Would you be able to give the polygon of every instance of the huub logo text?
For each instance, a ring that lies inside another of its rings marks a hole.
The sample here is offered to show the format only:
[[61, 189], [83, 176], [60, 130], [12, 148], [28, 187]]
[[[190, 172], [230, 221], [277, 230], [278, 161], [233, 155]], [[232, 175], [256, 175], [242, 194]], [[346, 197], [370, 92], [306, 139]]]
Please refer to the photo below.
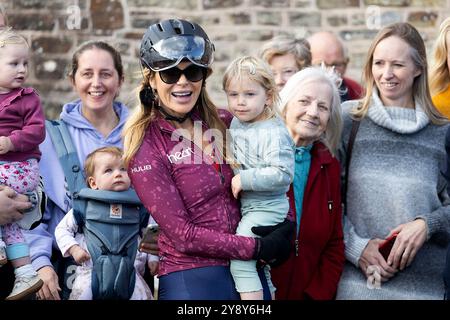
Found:
[[131, 172], [134, 173], [143, 172], [151, 170], [151, 165], [147, 164], [149, 165], [138, 166], [131, 169]]
[[190, 147], [178, 152], [174, 152], [173, 154], [168, 154], [167, 156], [169, 160], [171, 163], [175, 163], [183, 159], [184, 158], [189, 157], [192, 153], [193, 155], [193, 151]]

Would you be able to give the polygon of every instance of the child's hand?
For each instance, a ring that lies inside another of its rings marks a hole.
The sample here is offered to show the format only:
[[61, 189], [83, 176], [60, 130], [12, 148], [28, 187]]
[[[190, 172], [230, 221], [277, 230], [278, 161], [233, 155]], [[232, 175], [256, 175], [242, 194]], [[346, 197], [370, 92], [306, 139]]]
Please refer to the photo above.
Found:
[[242, 191], [242, 187], [240, 175], [239, 173], [232, 178], [231, 185], [233, 195], [237, 200], [240, 191]]
[[69, 254], [73, 257], [77, 264], [81, 265], [84, 262], [90, 259], [90, 256], [88, 252], [80, 247], [79, 245], [73, 245], [69, 250]]
[[157, 274], [159, 270], [159, 261], [148, 261], [147, 264], [151, 275], [153, 276]]
[[0, 136], [0, 154], [5, 154], [8, 152], [13, 150], [14, 148], [10, 138], [5, 136]]

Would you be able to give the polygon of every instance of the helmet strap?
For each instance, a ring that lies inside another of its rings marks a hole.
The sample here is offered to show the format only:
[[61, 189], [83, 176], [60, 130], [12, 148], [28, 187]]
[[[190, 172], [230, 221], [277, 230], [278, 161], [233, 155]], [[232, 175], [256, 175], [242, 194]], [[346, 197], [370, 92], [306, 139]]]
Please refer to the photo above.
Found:
[[193, 109], [187, 113], [182, 117], [178, 117], [168, 114], [164, 109], [164, 108], [158, 105], [157, 108], [164, 116], [165, 119], [168, 120], [175, 121], [179, 123], [183, 123], [185, 121], [190, 117], [193, 112]]

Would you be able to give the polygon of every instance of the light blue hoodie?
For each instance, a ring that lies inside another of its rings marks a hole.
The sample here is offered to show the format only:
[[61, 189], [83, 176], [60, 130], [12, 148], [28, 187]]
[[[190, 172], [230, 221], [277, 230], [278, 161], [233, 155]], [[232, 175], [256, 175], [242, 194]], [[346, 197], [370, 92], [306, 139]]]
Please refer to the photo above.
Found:
[[[30, 253], [33, 267], [37, 270], [45, 266], [52, 266], [50, 260], [52, 252], [52, 247], [58, 250], [54, 236], [54, 231], [57, 225], [72, 206], [71, 201], [66, 193], [64, 173], [58, 159], [49, 134], [47, 134], [45, 140], [40, 146], [40, 151], [43, 153], [40, 161], [40, 174], [43, 178], [46, 193], [48, 197], [48, 204], [41, 224], [33, 230], [24, 232], [27, 240], [30, 246]], [[79, 160], [82, 166], [87, 155], [95, 149], [106, 146], [112, 146], [123, 147], [121, 136], [121, 132], [128, 115], [128, 110], [126, 106], [119, 102], [114, 102], [113, 106], [116, 113], [119, 117], [119, 123], [107, 137], [103, 137], [81, 113], [81, 101], [77, 100], [63, 106], [63, 110], [61, 114], [60, 119], [66, 123], [74, 144], [78, 152]]]

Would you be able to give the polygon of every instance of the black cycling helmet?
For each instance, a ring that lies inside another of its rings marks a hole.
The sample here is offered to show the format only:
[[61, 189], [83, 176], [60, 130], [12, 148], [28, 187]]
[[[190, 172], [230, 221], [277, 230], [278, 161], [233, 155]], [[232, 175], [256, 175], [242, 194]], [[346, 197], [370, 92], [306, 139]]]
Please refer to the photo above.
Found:
[[213, 61], [214, 46], [210, 41], [207, 35], [199, 25], [185, 20], [177, 19], [169, 19], [161, 21], [150, 26], [145, 33], [142, 40], [140, 50], [140, 57], [142, 65], [149, 68], [154, 71], [162, 71], [173, 67], [179, 64], [184, 58], [199, 66], [208, 68]]

